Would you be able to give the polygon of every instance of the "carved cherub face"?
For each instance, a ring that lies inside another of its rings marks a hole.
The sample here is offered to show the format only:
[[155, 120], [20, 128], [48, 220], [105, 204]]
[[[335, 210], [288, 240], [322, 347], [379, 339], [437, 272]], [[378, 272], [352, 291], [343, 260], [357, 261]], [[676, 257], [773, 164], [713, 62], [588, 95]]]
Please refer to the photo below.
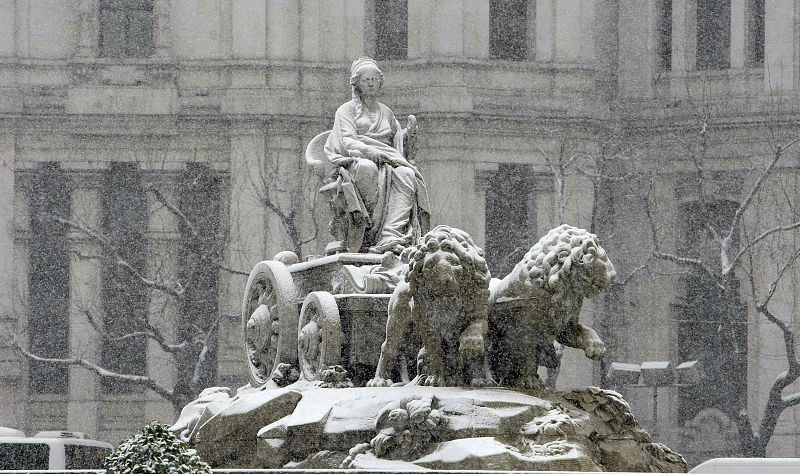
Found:
[[367, 68], [362, 72], [360, 74], [356, 87], [364, 99], [374, 99], [379, 93], [381, 89], [383, 80], [380, 72], [373, 68]]

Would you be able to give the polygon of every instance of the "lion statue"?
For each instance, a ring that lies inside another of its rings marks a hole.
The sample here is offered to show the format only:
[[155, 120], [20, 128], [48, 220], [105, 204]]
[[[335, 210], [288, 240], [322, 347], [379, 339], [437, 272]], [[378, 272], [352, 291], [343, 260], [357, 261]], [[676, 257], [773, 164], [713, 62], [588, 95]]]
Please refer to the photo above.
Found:
[[617, 274], [595, 235], [586, 230], [562, 224], [540, 239], [503, 280], [492, 279], [490, 286], [490, 357], [493, 376], [502, 385], [534, 389], [543, 388], [537, 373], [538, 366], [554, 367], [557, 363], [554, 342], [583, 350], [589, 359], [601, 359], [605, 353], [605, 345], [594, 330], [580, 323], [578, 319], [584, 298], [595, 296], [609, 286]]
[[489, 272], [482, 251], [467, 233], [441, 224], [421, 237], [416, 245], [407, 249], [402, 256], [408, 260], [408, 269], [403, 280], [396, 287], [389, 301], [386, 334], [374, 378], [368, 382], [368, 386], [387, 386], [392, 384], [390, 376], [406, 328], [412, 323], [422, 342], [422, 348], [419, 353], [416, 383], [429, 386], [482, 386], [492, 383], [486, 360], [485, 339], [488, 328]]

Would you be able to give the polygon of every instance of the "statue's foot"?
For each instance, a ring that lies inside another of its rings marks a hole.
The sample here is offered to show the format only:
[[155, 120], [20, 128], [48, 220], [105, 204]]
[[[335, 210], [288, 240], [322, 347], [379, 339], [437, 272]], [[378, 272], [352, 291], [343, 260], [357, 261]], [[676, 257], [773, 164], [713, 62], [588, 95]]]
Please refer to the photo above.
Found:
[[367, 382], [366, 386], [369, 387], [388, 387], [392, 385], [393, 383], [391, 379], [386, 379], [378, 377], [375, 377]]

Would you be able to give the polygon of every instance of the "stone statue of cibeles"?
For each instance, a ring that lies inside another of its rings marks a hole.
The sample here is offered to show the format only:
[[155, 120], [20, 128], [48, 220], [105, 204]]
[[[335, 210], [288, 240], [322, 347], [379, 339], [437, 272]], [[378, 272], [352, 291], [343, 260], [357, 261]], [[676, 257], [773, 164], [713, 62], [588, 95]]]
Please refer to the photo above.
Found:
[[319, 192], [329, 197], [333, 213], [330, 232], [341, 240], [328, 248], [327, 253], [347, 251], [381, 253], [388, 251], [398, 254], [427, 232], [429, 225], [429, 208], [426, 184], [422, 175], [413, 162], [413, 150], [417, 127], [415, 116], [409, 116], [407, 127], [403, 128], [388, 107], [377, 100], [383, 84], [383, 75], [375, 61], [365, 57], [352, 62], [350, 80], [352, 99], [338, 108], [332, 129], [314, 139], [306, 150], [306, 160], [318, 168], [329, 169], [328, 182]]
[[[251, 383], [237, 390], [211, 389], [186, 408], [173, 428], [216, 467], [405, 469], [468, 469], [674, 472], [687, 470], [684, 458], [648, 437], [619, 393], [594, 387], [570, 392], [544, 391], [537, 373], [540, 366], [549, 367], [548, 352], [555, 342], [582, 350], [589, 359], [602, 358], [606, 347], [593, 329], [579, 322], [582, 303], [610, 286], [617, 273], [595, 234], [564, 224], [545, 234], [507, 276], [493, 279], [482, 250], [467, 232], [442, 224], [429, 231], [427, 187], [412, 157], [416, 123], [412, 115], [403, 129], [389, 108], [377, 101], [383, 77], [375, 61], [362, 57], [351, 64], [352, 99], [338, 108], [332, 129], [315, 137], [308, 146], [304, 158], [327, 178], [320, 192], [329, 199], [333, 213], [332, 232], [339, 240], [325, 248], [329, 256], [301, 262], [289, 251], [256, 264], [245, 287], [242, 314], [244, 349]], [[409, 365], [416, 361], [416, 377], [411, 380]], [[497, 384], [514, 390], [491, 388]]]

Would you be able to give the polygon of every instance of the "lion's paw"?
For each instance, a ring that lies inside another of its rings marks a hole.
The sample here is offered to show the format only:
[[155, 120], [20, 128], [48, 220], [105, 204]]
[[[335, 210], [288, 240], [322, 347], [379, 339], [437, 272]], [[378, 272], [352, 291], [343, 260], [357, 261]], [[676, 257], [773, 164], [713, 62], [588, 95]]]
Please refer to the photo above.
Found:
[[368, 387], [390, 387], [393, 383], [391, 379], [385, 379], [380, 377], [376, 377], [369, 380], [366, 385]]
[[589, 340], [586, 344], [584, 350], [587, 357], [591, 359], [598, 360], [604, 356], [606, 352], [606, 347], [604, 343], [600, 340]]
[[439, 375], [423, 375], [420, 381], [420, 385], [425, 386], [444, 386], [446, 385], [443, 377]]

